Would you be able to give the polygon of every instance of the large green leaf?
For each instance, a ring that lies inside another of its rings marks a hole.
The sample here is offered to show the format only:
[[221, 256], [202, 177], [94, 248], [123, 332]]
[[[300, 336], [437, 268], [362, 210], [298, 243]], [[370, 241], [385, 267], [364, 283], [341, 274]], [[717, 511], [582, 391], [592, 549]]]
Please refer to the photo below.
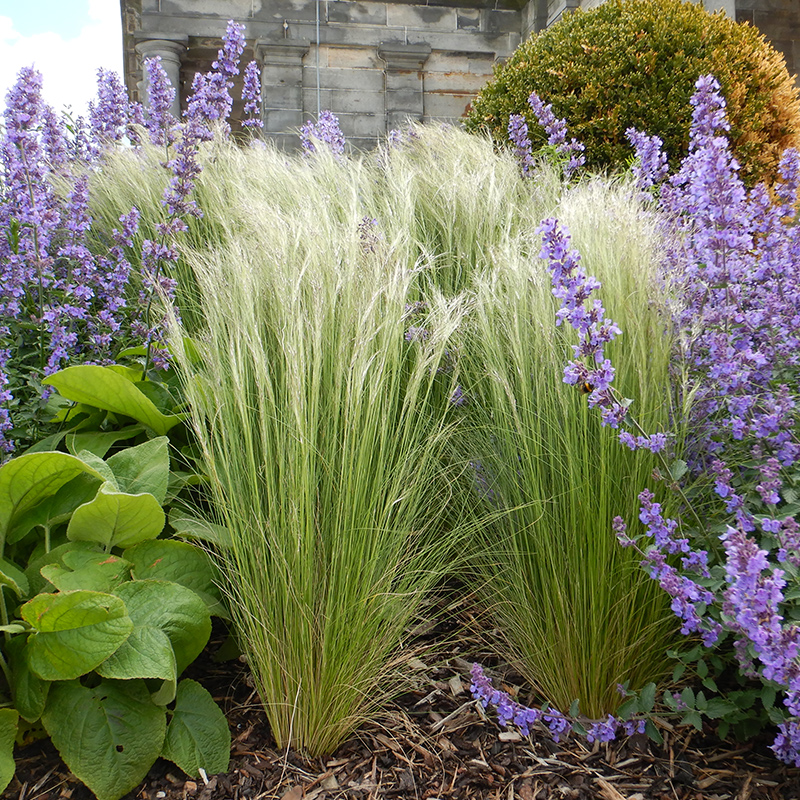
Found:
[[130, 579], [131, 563], [123, 558], [108, 553], [77, 550], [64, 553], [61, 564], [56, 563], [46, 565], [41, 568], [41, 573], [59, 592], [83, 589], [102, 592], [111, 592], [124, 582]]
[[136, 787], [144, 778], [163, 748], [166, 726], [166, 711], [153, 703], [143, 681], [103, 681], [93, 689], [83, 686], [77, 681], [54, 683], [42, 719], [44, 726], [67, 766], [101, 800], [116, 800]]
[[211, 621], [207, 607], [196, 593], [181, 585], [165, 581], [145, 580], [136, 580], [121, 585], [115, 592], [123, 601], [135, 626], [158, 628], [167, 635], [174, 650], [178, 675], [197, 657], [207, 643], [211, 630]]
[[68, 435], [66, 440], [67, 448], [70, 452], [76, 455], [85, 450], [92, 453], [102, 459], [111, 447], [119, 441], [126, 441], [143, 432], [144, 426], [137, 424], [108, 432], [98, 431], [81, 432]]
[[162, 436], [133, 447], [127, 448], [112, 456], [106, 462], [115, 475], [120, 490], [131, 494], [148, 493], [156, 497], [160, 504], [164, 503], [168, 486], [170, 466], [167, 437]]
[[20, 598], [27, 596], [29, 589], [29, 582], [24, 572], [15, 564], [3, 558], [0, 558], [0, 586], [7, 586]]
[[65, 542], [46, 552], [43, 548], [32, 555], [25, 570], [25, 574], [30, 586], [30, 597], [45, 591], [50, 591], [50, 585], [40, 572], [48, 564], [63, 564], [63, 558], [68, 552], [79, 551], [90, 553], [104, 553], [97, 543], [83, 542]]
[[188, 543], [175, 540], [157, 539], [140, 543], [124, 551], [123, 557], [132, 563], [132, 572], [135, 579], [141, 580], [150, 579], [171, 581], [182, 585], [196, 592], [206, 604], [211, 614], [226, 617], [227, 613], [221, 602], [220, 592], [215, 582], [216, 573], [206, 553], [198, 547]]
[[73, 511], [79, 506], [91, 500], [96, 494], [102, 480], [94, 470], [94, 465], [87, 464], [94, 471], [81, 474], [66, 483], [54, 494], [47, 497], [26, 512], [15, 516], [7, 534], [7, 542], [12, 544], [20, 540], [38, 525], [51, 527], [68, 520]]
[[43, 680], [30, 669], [27, 658], [26, 636], [14, 636], [6, 643], [6, 649], [11, 670], [11, 690], [15, 708], [23, 718], [29, 722], [34, 722], [39, 719], [43, 711], [51, 682]]
[[178, 686], [175, 710], [167, 730], [162, 756], [171, 760], [187, 774], [198, 777], [202, 768], [208, 775], [228, 771], [231, 742], [230, 731], [225, 716], [206, 689], [193, 680], [185, 679]]
[[190, 515], [180, 509], [172, 509], [169, 515], [169, 523], [177, 535], [183, 538], [202, 541], [220, 547], [230, 547], [231, 542], [229, 530], [224, 527]]
[[19, 715], [14, 709], [2, 708], [0, 712], [0, 792], [4, 791], [13, 777], [15, 770], [15, 763], [13, 755], [13, 750], [16, 737]]
[[81, 365], [66, 368], [44, 379], [43, 384], [52, 386], [64, 397], [75, 402], [86, 404], [132, 418], [155, 431], [159, 435], [164, 435], [175, 425], [181, 421], [181, 417], [163, 414], [128, 378], [107, 367], [92, 365]]
[[161, 679], [174, 684], [177, 680], [177, 665], [171, 642], [167, 634], [160, 628], [147, 625], [136, 626], [128, 638], [113, 655], [97, 667], [97, 672], [104, 677], [128, 680], [135, 678]]
[[127, 613], [124, 602], [115, 595], [82, 590], [78, 591], [38, 595], [21, 607], [21, 617], [35, 629], [28, 642], [28, 662], [32, 670], [44, 680], [62, 681], [76, 678], [94, 669], [113, 653], [127, 638], [133, 628], [133, 623]]
[[0, 541], [4, 540], [9, 529], [15, 520], [49, 497], [57, 493], [61, 487], [82, 473], [87, 473], [100, 477], [93, 469], [74, 456], [58, 452], [43, 452], [23, 455], [12, 459], [0, 468]]
[[88, 541], [100, 543], [107, 548], [115, 546], [127, 547], [148, 539], [155, 539], [163, 529], [165, 522], [165, 515], [157, 499], [150, 493], [132, 494], [118, 492], [109, 484], [103, 484], [94, 499], [76, 509], [71, 518], [67, 530], [67, 537], [72, 541]]

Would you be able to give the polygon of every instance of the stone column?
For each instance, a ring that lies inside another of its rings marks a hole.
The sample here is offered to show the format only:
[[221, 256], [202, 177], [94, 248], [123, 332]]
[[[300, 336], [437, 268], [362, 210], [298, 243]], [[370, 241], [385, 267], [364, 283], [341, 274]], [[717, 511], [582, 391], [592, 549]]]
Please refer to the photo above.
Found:
[[381, 42], [378, 47], [378, 55], [385, 63], [385, 108], [386, 130], [398, 128], [409, 119], [422, 121], [424, 109], [423, 67], [431, 52], [431, 45], [427, 43], [405, 44], [398, 42]]
[[[185, 53], [188, 43], [188, 35], [182, 34], [143, 33], [138, 31], [135, 37], [139, 40], [135, 48], [142, 60], [158, 56], [161, 56], [161, 65], [165, 71], [175, 91], [175, 97], [170, 111], [176, 119], [181, 119], [181, 82], [180, 78], [181, 56]], [[147, 105], [149, 101], [147, 90], [147, 76], [143, 69], [142, 80], [138, 85], [140, 101]]]
[[310, 41], [284, 39], [274, 41], [260, 40], [256, 41], [256, 55], [261, 65], [262, 116], [264, 134], [277, 142], [279, 146], [285, 149], [295, 149], [300, 146], [297, 131], [305, 121], [302, 96], [303, 80], [303, 59], [310, 47]]

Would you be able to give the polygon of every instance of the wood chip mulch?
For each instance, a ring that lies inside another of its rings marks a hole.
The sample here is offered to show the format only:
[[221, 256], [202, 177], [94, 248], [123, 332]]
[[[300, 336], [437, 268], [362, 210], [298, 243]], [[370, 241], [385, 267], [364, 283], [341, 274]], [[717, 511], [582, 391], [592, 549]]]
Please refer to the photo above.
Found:
[[[187, 673], [207, 686], [228, 715], [233, 741], [229, 772], [190, 780], [173, 763], [158, 760], [143, 783], [124, 800], [389, 800], [742, 800], [800, 800], [800, 770], [779, 763], [768, 749], [769, 739], [740, 743], [726, 743], [692, 729], [664, 730], [664, 745], [657, 745], [642, 736], [609, 744], [588, 745], [576, 736], [557, 744], [542, 733], [527, 739], [510, 730], [504, 730], [472, 700], [469, 690], [469, 667], [462, 644], [449, 645], [408, 661], [408, 691], [394, 702], [379, 721], [363, 726], [330, 758], [310, 761], [297, 752], [277, 750], [246, 666], [237, 660], [218, 664], [205, 653]], [[1, 797], [5, 800], [90, 800], [94, 795], [68, 771], [49, 741], [39, 741], [18, 751], [16, 776]]]

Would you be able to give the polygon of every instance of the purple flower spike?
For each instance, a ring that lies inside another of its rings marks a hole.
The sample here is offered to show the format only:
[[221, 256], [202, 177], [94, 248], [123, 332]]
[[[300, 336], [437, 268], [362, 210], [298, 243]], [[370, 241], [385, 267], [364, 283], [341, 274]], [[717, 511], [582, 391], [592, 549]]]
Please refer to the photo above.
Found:
[[514, 147], [514, 153], [519, 163], [523, 176], [527, 176], [533, 164], [532, 146], [528, 134], [528, 127], [523, 115], [513, 114], [509, 117], [508, 130], [509, 137]]
[[244, 73], [244, 84], [242, 97], [245, 102], [245, 118], [242, 123], [243, 127], [250, 128], [263, 128], [263, 123], [261, 117], [262, 96], [261, 92], [260, 69], [257, 61], [251, 61], [247, 66]]
[[161, 56], [145, 59], [144, 67], [147, 77], [147, 87], [149, 98], [149, 103], [146, 115], [146, 126], [150, 134], [152, 143], [157, 146], [170, 145], [175, 141], [175, 126], [177, 122], [171, 112], [176, 90], [172, 85], [161, 63]]
[[316, 152], [316, 145], [320, 143], [325, 144], [332, 154], [338, 158], [344, 156], [345, 146], [345, 138], [339, 126], [338, 118], [331, 111], [325, 110], [320, 113], [316, 124], [309, 121], [302, 126], [300, 132], [302, 146], [305, 152], [310, 153]]
[[532, 92], [527, 101], [535, 114], [540, 125], [544, 128], [548, 138], [548, 144], [555, 147], [558, 154], [566, 160], [563, 170], [565, 179], [569, 179], [575, 170], [583, 166], [585, 162], [584, 151], [584, 145], [572, 137], [569, 142], [566, 141], [567, 131], [566, 121], [556, 117], [552, 110], [552, 104], [544, 104], [536, 92]]

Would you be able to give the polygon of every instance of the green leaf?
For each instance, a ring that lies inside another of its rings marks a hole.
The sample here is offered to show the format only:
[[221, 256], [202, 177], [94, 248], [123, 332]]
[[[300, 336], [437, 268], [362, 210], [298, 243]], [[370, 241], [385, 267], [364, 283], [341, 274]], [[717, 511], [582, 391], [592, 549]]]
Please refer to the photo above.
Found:
[[36, 631], [28, 640], [28, 662], [32, 670], [44, 680], [62, 681], [76, 678], [94, 669], [113, 653], [127, 638], [133, 628], [133, 623], [127, 613], [124, 602], [115, 595], [89, 591], [75, 591], [52, 594], [40, 594], [21, 607], [21, 615]]
[[0, 711], [0, 792], [4, 791], [15, 774], [15, 763], [13, 755], [14, 744], [16, 738], [19, 715], [15, 710], [3, 707]]
[[41, 573], [59, 592], [84, 589], [101, 592], [112, 592], [123, 582], [130, 579], [131, 564], [123, 558], [102, 552], [71, 551], [64, 554], [62, 560], [64, 565], [50, 564], [42, 567]]
[[112, 469], [101, 457], [88, 450], [82, 450], [77, 455], [85, 463], [94, 469], [103, 476], [104, 482], [109, 483], [116, 489], [120, 489]]
[[85, 542], [66, 542], [48, 551], [43, 551], [31, 558], [25, 570], [25, 575], [29, 582], [31, 596], [44, 591], [49, 591], [51, 586], [41, 574], [41, 569], [50, 564], [61, 564], [63, 558], [66, 553], [77, 550], [95, 553], [103, 552], [96, 544]]
[[135, 678], [159, 679], [173, 682], [177, 682], [177, 667], [174, 652], [169, 638], [165, 632], [159, 628], [151, 626], [137, 626], [120, 648], [96, 669], [102, 677], [128, 680]]
[[707, 703], [704, 713], [709, 719], [718, 719], [723, 717], [732, 712], [738, 711], [736, 705], [730, 701], [720, 698], [711, 698]]
[[659, 744], [663, 744], [663, 737], [657, 727], [652, 720], [648, 718], [645, 723], [645, 733], [651, 740]]
[[204, 541], [219, 547], [230, 547], [231, 542], [230, 533], [227, 528], [189, 515], [182, 511], [173, 508], [169, 515], [169, 524], [174, 530], [177, 536], [188, 539]]
[[694, 691], [689, 687], [685, 687], [682, 691], [680, 696], [683, 703], [690, 709], [694, 709], [695, 705], [695, 696]]
[[179, 768], [189, 775], [198, 777], [202, 768], [208, 774], [227, 772], [229, 765], [231, 738], [226, 718], [207, 690], [195, 681], [187, 679], [179, 683], [174, 714], [167, 730], [162, 756], [173, 761]]
[[178, 676], [199, 655], [207, 642], [211, 631], [210, 615], [205, 605], [195, 592], [176, 583], [151, 580], [136, 580], [121, 585], [115, 592], [123, 601], [135, 626], [160, 628], [168, 637], [175, 653]]
[[698, 731], [702, 731], [702, 718], [699, 712], [692, 710], [686, 712], [679, 723], [685, 725], [689, 724], [696, 728]]
[[25, 513], [15, 517], [7, 535], [7, 541], [12, 544], [22, 539], [36, 526], [52, 527], [68, 520], [75, 509], [95, 496], [102, 481], [98, 475], [93, 472], [79, 475], [65, 484], [54, 494], [46, 498]]
[[102, 459], [111, 448], [119, 441], [125, 441], [134, 437], [146, 430], [142, 425], [136, 424], [113, 431], [106, 432], [98, 431], [92, 431], [70, 434], [67, 438], [66, 442], [68, 450], [76, 455], [83, 451], [87, 451]]
[[138, 544], [124, 551], [123, 556], [133, 564], [133, 577], [138, 580], [152, 579], [169, 581], [180, 584], [197, 593], [205, 603], [212, 615], [227, 617], [227, 612], [221, 601], [221, 595], [215, 583], [216, 573], [206, 553], [196, 546], [181, 541], [156, 539]]
[[777, 693], [775, 688], [771, 686], [764, 686], [761, 691], [761, 700], [765, 709], [771, 709], [774, 705]]
[[51, 683], [42, 679], [31, 670], [28, 664], [26, 643], [27, 637], [23, 636], [14, 636], [6, 645], [11, 671], [11, 690], [15, 708], [25, 720], [32, 723], [39, 719], [44, 709]]
[[7, 586], [15, 593], [18, 598], [22, 598], [28, 595], [29, 589], [29, 582], [23, 571], [15, 564], [4, 558], [0, 558], [0, 586]]
[[100, 477], [95, 471], [75, 456], [58, 452], [44, 452], [24, 455], [12, 459], [0, 468], [0, 541], [4, 540], [9, 529], [15, 520], [32, 509], [45, 499], [57, 493], [61, 487], [82, 473], [87, 473]]
[[116, 476], [120, 490], [131, 494], [148, 493], [156, 497], [159, 504], [163, 504], [166, 496], [170, 466], [167, 437], [161, 436], [134, 447], [127, 448], [112, 456], [106, 462]]
[[161, 506], [153, 495], [147, 493], [139, 494], [128, 494], [115, 491], [110, 484], [104, 484], [93, 500], [77, 508], [73, 514], [67, 529], [67, 537], [72, 541], [87, 541], [100, 543], [107, 549], [116, 546], [124, 548], [148, 539], [155, 539], [163, 529], [165, 522], [165, 516]]
[[640, 708], [642, 712], [648, 713], [652, 711], [655, 705], [656, 689], [655, 683], [649, 683], [641, 690], [640, 697]]
[[93, 689], [83, 686], [77, 681], [54, 683], [42, 720], [47, 731], [67, 766], [101, 800], [116, 800], [136, 787], [144, 778], [162, 750], [166, 729], [165, 710], [153, 704], [144, 681], [103, 681]]
[[671, 464], [669, 469], [671, 477], [674, 481], [678, 481], [688, 472], [688, 466], [685, 461], [678, 459]]
[[86, 404], [132, 418], [155, 431], [159, 435], [165, 435], [170, 429], [181, 421], [181, 417], [161, 413], [151, 401], [129, 380], [110, 368], [96, 365], [81, 365], [66, 368], [48, 377], [43, 384], [52, 386], [64, 397], [75, 402]]

